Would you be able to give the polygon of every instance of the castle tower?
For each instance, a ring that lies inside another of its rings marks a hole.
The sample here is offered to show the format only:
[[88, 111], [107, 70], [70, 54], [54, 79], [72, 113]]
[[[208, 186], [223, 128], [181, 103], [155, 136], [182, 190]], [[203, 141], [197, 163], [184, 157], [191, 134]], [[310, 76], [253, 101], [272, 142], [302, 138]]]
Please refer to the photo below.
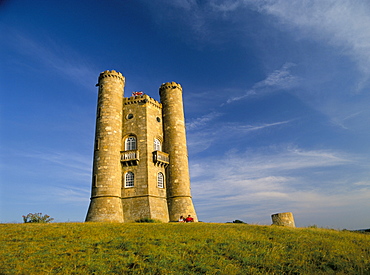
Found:
[[125, 79], [121, 73], [111, 70], [100, 74], [97, 86], [99, 86], [96, 125], [91, 201], [87, 215], [86, 221], [99, 222], [132, 222], [146, 218], [158, 220], [163, 222], [177, 221], [180, 216], [190, 215], [198, 222], [192, 200], [190, 190], [190, 183], [181, 85], [173, 82], [163, 84], [159, 90], [161, 103], [139, 91], [128, 98], [123, 97]]
[[100, 74], [97, 86], [99, 87], [97, 109], [94, 157], [93, 168], [92, 192], [90, 206], [87, 214], [86, 221], [107, 222], [124, 222], [121, 197], [121, 155], [122, 123], [122, 114], [123, 98], [125, 79], [120, 72], [113, 71], [106, 71]]
[[122, 195], [123, 213], [125, 222], [133, 222], [141, 219], [148, 218], [158, 220], [165, 222], [169, 222], [166, 193], [165, 170], [169, 162], [168, 155], [162, 151], [163, 138], [162, 115], [162, 104], [147, 95], [139, 95], [128, 98], [124, 98], [123, 117], [123, 128], [122, 151]]
[[167, 195], [168, 209], [170, 221], [177, 221], [181, 215], [191, 215], [194, 219], [194, 221], [198, 221], [192, 200], [190, 189], [190, 179], [188, 163], [188, 154], [186, 140], [185, 124], [181, 85], [174, 82], [162, 84], [159, 90], [163, 111], [164, 146], [164, 151], [170, 155], [170, 163], [167, 169]]

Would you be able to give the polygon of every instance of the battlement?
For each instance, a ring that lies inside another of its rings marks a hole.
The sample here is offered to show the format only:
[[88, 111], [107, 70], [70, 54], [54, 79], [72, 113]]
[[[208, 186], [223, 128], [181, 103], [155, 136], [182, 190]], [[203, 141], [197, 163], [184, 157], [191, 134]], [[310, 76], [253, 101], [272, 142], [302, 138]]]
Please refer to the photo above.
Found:
[[182, 87], [179, 83], [173, 82], [168, 82], [164, 83], [160, 86], [159, 91], [161, 94], [162, 90], [171, 89], [176, 89], [176, 88], [182, 91]]
[[123, 104], [126, 105], [132, 104], [147, 103], [154, 105], [156, 107], [161, 109], [162, 108], [162, 104], [149, 96], [145, 94], [143, 95], [138, 96], [124, 97], [123, 100]]
[[121, 73], [114, 70], [108, 71], [110, 70], [107, 70], [101, 73], [100, 74], [99, 79], [99, 83], [102, 78], [112, 77], [120, 79], [123, 83], [125, 82], [125, 78]]

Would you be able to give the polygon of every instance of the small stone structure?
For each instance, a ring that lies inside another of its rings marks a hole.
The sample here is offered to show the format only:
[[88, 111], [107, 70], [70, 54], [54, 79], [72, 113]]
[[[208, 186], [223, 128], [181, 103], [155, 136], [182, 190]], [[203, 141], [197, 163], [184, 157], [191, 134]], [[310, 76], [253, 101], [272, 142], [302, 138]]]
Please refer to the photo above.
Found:
[[293, 214], [290, 212], [286, 212], [284, 213], [278, 213], [271, 215], [272, 221], [273, 222], [272, 225], [284, 226], [291, 227], [295, 227], [295, 223], [294, 221]]
[[194, 221], [198, 221], [191, 197], [183, 102], [182, 97], [182, 88], [180, 84], [173, 82], [164, 83], [159, 87], [160, 102], [141, 92], [135, 92], [129, 97], [124, 97], [125, 77], [120, 73], [113, 70], [100, 73], [98, 81], [98, 96], [92, 181], [91, 200], [86, 219], [89, 222], [133, 222], [137, 220], [148, 218], [166, 222], [178, 221], [180, 216], [191, 215]]

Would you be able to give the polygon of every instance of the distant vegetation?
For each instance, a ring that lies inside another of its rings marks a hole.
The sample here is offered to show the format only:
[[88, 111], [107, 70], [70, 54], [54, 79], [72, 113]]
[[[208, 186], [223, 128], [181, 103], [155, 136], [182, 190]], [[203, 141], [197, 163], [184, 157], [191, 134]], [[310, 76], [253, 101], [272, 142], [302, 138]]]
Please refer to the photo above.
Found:
[[134, 222], [141, 223], [161, 223], [161, 221], [149, 218], [141, 218], [143, 219], [139, 219]]
[[235, 220], [231, 223], [245, 223], [243, 221], [239, 220]]
[[24, 223], [48, 223], [54, 220], [55, 219], [45, 214], [44, 216], [42, 213], [33, 213], [35, 214], [30, 213], [25, 216], [25, 215], [22, 216], [23, 218]]
[[29, 223], [25, 224], [0, 224], [0, 274], [230, 274], [370, 274], [370, 234], [364, 233], [314, 228], [289, 228], [274, 226], [263, 226], [242, 224], [180, 223], [138, 223], [124, 224], [102, 223], [52, 223], [48, 224]]

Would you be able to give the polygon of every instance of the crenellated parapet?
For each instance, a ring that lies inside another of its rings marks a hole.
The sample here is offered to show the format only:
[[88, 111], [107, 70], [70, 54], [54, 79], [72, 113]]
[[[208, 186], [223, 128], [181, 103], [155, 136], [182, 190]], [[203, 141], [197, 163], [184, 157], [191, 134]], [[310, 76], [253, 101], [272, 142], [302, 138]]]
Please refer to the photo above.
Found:
[[162, 91], [170, 89], [179, 89], [182, 93], [182, 87], [179, 83], [173, 82], [165, 82], [167, 83], [163, 83], [160, 87], [159, 89], [159, 93], [160, 95]]
[[113, 77], [111, 78], [116, 78], [120, 80], [124, 83], [125, 82], [125, 78], [121, 73], [114, 70], [107, 70], [101, 73], [100, 74], [99, 79], [98, 77], [99, 82], [104, 78]]
[[162, 104], [149, 96], [145, 94], [144, 95], [128, 97], [123, 99], [123, 103], [124, 105], [137, 104], [143, 104], [148, 103], [160, 109], [162, 108]]

